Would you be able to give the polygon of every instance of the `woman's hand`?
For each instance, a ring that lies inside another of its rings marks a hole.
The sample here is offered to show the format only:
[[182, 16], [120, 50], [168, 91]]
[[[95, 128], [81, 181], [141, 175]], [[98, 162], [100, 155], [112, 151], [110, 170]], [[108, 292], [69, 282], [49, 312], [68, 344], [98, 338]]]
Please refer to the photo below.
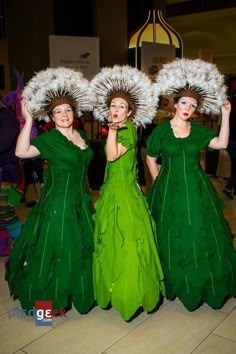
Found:
[[218, 137], [213, 138], [210, 142], [208, 146], [213, 149], [226, 149], [228, 145], [229, 137], [229, 120], [231, 109], [231, 105], [230, 101], [226, 99], [224, 103], [221, 108], [222, 117], [220, 130], [219, 133]]
[[231, 111], [231, 104], [229, 100], [227, 98], [221, 108], [222, 116], [225, 114], [229, 114]]
[[125, 126], [124, 122], [110, 122], [112, 123], [108, 123], [108, 125], [109, 129], [118, 130], [124, 128]]
[[31, 123], [33, 120], [33, 119], [27, 108], [27, 103], [23, 100], [22, 99], [21, 106], [22, 114], [26, 122], [27, 122]]
[[30, 113], [28, 112], [26, 103], [23, 99], [21, 103], [22, 114], [25, 119], [25, 123], [18, 137], [16, 146], [15, 155], [20, 158], [32, 158], [37, 156], [41, 154], [40, 153], [39, 151], [35, 146], [31, 145], [30, 144], [30, 135], [32, 127], [33, 121], [33, 119]]

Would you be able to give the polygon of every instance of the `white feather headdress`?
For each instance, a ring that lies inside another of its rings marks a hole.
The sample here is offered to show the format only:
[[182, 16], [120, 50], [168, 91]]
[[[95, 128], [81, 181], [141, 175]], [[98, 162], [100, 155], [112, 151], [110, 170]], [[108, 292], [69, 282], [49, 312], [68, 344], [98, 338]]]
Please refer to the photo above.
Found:
[[224, 77], [218, 70], [215, 64], [209, 63], [199, 59], [184, 59], [175, 59], [174, 61], [164, 64], [157, 75], [154, 83], [156, 95], [164, 95], [177, 96], [182, 91], [186, 90], [191, 91], [197, 95], [200, 99], [200, 105], [199, 110], [202, 112], [211, 113], [209, 112], [218, 113], [226, 97], [226, 87], [224, 84]]
[[134, 107], [133, 121], [137, 126], [141, 125], [144, 126], [147, 124], [152, 122], [156, 112], [158, 101], [158, 97], [153, 94], [153, 89], [152, 82], [146, 74], [135, 68], [128, 65], [121, 66], [117, 65], [111, 68], [107, 67], [103, 68], [91, 81], [91, 86], [96, 94], [97, 100], [94, 111], [95, 118], [104, 123], [109, 114], [109, 98], [112, 96], [119, 95], [117, 97], [128, 96]]
[[95, 95], [90, 88], [89, 81], [83, 77], [82, 73], [71, 68], [60, 67], [56, 68], [48, 68], [37, 73], [34, 76], [25, 87], [22, 94], [23, 99], [27, 102], [27, 108], [34, 118], [46, 119], [47, 121], [52, 101], [60, 98], [67, 97], [74, 107], [78, 115], [80, 115], [82, 111], [92, 110], [95, 102]]

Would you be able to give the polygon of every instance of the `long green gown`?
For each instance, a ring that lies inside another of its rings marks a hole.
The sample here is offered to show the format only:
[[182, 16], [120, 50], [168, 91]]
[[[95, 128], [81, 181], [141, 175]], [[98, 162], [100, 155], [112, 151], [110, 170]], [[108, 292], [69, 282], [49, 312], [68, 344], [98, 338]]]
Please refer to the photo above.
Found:
[[118, 132], [118, 142], [127, 148], [127, 152], [114, 162], [108, 162], [103, 186], [100, 191], [100, 197], [95, 205], [95, 234], [94, 239], [95, 245], [93, 269], [94, 277], [95, 299], [100, 307], [105, 308], [111, 303], [119, 312], [124, 320], [129, 320], [141, 306], [146, 311], [152, 311], [157, 304], [161, 293], [164, 294], [163, 274], [159, 259], [155, 237], [155, 223], [151, 216], [146, 200], [137, 184], [136, 157], [136, 146], [137, 136], [136, 131], [131, 122], [126, 122], [126, 127]]
[[157, 224], [157, 234], [161, 261], [165, 277], [166, 290], [168, 299], [179, 298], [188, 310], [195, 310], [203, 300], [213, 308], [221, 307], [226, 297], [236, 295], [236, 253], [232, 245], [233, 235], [223, 213], [223, 203], [210, 180], [205, 173], [200, 164], [200, 153], [202, 149], [207, 147], [211, 139], [216, 136], [215, 132], [204, 126], [191, 122], [191, 128], [190, 135], [185, 138], [175, 138], [169, 120], [154, 129], [147, 141], [147, 155], [154, 157], [161, 156], [162, 160], [162, 167], [147, 197], [152, 214]]
[[[70, 296], [75, 307], [80, 313], [87, 313], [94, 303], [92, 276], [93, 232], [91, 197], [85, 190], [87, 168], [92, 156], [92, 151], [89, 146], [82, 150], [71, 142], [59, 130], [53, 129], [48, 133], [43, 134], [33, 139], [31, 143], [41, 152], [41, 158], [48, 160], [48, 167], [39, 203], [35, 206], [26, 220], [21, 234], [17, 240], [10, 254], [6, 272], [6, 279], [9, 285], [11, 295], [17, 296], [23, 309], [27, 311], [35, 307], [35, 301], [49, 300], [53, 302], [53, 310], [59, 310], [67, 306], [68, 300]], [[79, 132], [88, 145], [88, 141], [83, 131]]]

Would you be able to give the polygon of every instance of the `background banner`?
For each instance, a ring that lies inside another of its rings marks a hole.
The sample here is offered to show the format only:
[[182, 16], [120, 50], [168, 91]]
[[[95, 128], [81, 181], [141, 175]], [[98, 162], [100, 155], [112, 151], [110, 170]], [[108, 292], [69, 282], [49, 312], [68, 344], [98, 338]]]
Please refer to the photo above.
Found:
[[99, 70], [100, 63], [99, 50], [99, 38], [95, 37], [86, 37], [64, 36], [59, 36], [49, 35], [49, 47], [50, 63], [50, 67], [55, 67], [62, 66], [77, 69], [81, 71], [87, 79], [91, 79]]

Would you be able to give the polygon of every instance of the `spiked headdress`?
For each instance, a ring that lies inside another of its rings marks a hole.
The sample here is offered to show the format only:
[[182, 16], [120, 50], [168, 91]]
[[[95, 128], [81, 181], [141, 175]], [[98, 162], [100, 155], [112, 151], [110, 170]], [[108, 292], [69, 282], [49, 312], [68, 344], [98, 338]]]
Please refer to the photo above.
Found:
[[74, 108], [78, 115], [80, 115], [82, 111], [92, 110], [95, 100], [95, 96], [90, 88], [88, 80], [84, 78], [82, 73], [71, 68], [57, 67], [59, 68], [48, 68], [37, 73], [35, 75], [28, 83], [25, 87], [22, 94], [23, 99], [27, 102], [27, 108], [34, 118], [39, 118], [41, 119], [48, 115], [55, 106], [64, 103], [69, 103]]
[[156, 112], [158, 101], [158, 97], [153, 95], [153, 89], [152, 82], [146, 74], [135, 68], [128, 65], [121, 66], [117, 65], [111, 68], [107, 67], [103, 68], [91, 81], [91, 86], [96, 94], [97, 98], [97, 101], [95, 105], [94, 114], [95, 118], [102, 122], [105, 121], [109, 114], [109, 106], [112, 99], [116, 97], [120, 97], [126, 100], [129, 105], [129, 107], [132, 111], [133, 122], [138, 126], [140, 125], [144, 126], [147, 124], [152, 122]]
[[157, 75], [154, 83], [156, 95], [168, 95], [174, 97], [193, 97], [198, 101], [199, 107], [199, 111], [209, 113], [219, 113], [220, 109], [226, 97], [226, 87], [224, 84], [224, 77], [218, 70], [215, 64], [209, 63], [199, 59], [184, 59], [176, 59], [171, 62], [164, 64]]

